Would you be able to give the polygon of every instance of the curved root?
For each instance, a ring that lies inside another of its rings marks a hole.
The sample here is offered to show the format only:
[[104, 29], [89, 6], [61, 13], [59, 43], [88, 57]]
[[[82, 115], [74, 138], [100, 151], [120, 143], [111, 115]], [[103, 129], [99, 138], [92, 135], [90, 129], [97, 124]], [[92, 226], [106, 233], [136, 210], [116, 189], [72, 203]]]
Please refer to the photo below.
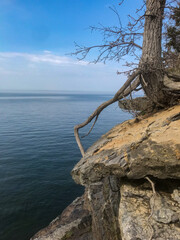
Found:
[[85, 152], [81, 142], [80, 139], [79, 134], [78, 132], [80, 128], [82, 128], [87, 125], [95, 118], [95, 120], [90, 130], [87, 135], [91, 132], [97, 120], [99, 115], [103, 110], [104, 109], [115, 102], [127, 96], [135, 89], [140, 85], [140, 80], [138, 76], [139, 76], [141, 72], [138, 68], [128, 79], [124, 84], [116, 93], [113, 98], [101, 104], [87, 119], [87, 120], [82, 123], [75, 126], [74, 129], [74, 134], [79, 148], [82, 155], [83, 157], [85, 153]]

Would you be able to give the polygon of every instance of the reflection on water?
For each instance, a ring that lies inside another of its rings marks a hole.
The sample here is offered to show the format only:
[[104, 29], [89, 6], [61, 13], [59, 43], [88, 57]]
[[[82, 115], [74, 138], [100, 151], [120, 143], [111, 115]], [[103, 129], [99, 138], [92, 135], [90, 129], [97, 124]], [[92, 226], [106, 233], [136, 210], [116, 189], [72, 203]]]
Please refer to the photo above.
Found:
[[[51, 93], [0, 93], [0, 217], [0, 239], [5, 240], [24, 240], [28, 239], [36, 232], [45, 226], [54, 218], [73, 200], [83, 192], [83, 188], [75, 184], [71, 178], [70, 172], [73, 167], [79, 160], [81, 156], [73, 135], [73, 126], [85, 120], [94, 109], [104, 101], [112, 97], [111, 95], [91, 94], [73, 94]], [[128, 114], [121, 111], [116, 104], [111, 106], [102, 113], [92, 133], [86, 138], [83, 141], [85, 148], [89, 147], [92, 143], [113, 126], [129, 118]], [[84, 134], [89, 130], [89, 126], [80, 131]]]

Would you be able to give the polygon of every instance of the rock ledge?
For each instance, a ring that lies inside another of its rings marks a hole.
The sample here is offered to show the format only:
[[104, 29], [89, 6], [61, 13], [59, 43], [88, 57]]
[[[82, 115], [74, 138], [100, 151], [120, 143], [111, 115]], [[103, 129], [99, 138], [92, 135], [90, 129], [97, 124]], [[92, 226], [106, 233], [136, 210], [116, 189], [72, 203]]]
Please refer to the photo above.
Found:
[[72, 176], [76, 183], [85, 186], [85, 193], [83, 197], [77, 199], [65, 210], [61, 216], [56, 219], [46, 228], [34, 236], [31, 240], [63, 240], [67, 239], [72, 240], [153, 240], [180, 240], [180, 105], [164, 110], [137, 122], [134, 120], [129, 120], [115, 127], [106, 134], [101, 137], [93, 146], [89, 148], [85, 155], [75, 167], [72, 171]]

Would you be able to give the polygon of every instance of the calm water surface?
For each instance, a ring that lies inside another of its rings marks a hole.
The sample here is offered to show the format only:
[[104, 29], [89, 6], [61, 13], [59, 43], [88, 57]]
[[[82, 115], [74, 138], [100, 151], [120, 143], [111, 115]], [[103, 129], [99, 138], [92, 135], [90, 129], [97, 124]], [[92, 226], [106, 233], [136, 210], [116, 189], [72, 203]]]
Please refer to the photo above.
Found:
[[[112, 97], [111, 95], [93, 94], [80, 94], [44, 93], [0, 93], [0, 239], [5, 240], [27, 240], [40, 229], [44, 227], [54, 218], [61, 213], [63, 209], [77, 197], [83, 193], [83, 188], [75, 184], [71, 177], [70, 172], [75, 164], [80, 160], [81, 156], [73, 135], [73, 126], [85, 120], [88, 116], [98, 105]], [[121, 111], [116, 104], [111, 106], [102, 113], [92, 133], [82, 141], [86, 149], [103, 134], [117, 124], [129, 118], [130, 115]], [[89, 128], [81, 130], [82, 134], [87, 132]]]

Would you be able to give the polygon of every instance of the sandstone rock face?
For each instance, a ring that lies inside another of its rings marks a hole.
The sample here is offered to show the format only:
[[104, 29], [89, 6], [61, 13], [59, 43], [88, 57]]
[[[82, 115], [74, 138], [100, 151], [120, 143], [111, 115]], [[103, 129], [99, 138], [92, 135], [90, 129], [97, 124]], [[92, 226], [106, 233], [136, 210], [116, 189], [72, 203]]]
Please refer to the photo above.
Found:
[[[75, 167], [72, 172], [73, 179], [78, 183], [84, 185], [89, 193], [90, 211], [92, 215], [93, 240], [114, 240], [118, 239], [129, 240], [148, 240], [152, 239], [163, 240], [163, 239], [176, 240], [180, 239], [180, 106], [176, 106], [165, 111], [159, 112], [150, 117], [145, 118], [138, 122], [131, 120], [125, 122], [115, 127], [98, 141], [87, 151], [85, 155]], [[146, 179], [147, 175], [155, 185], [155, 194], [150, 182]]]
[[171, 178], [180, 179], [180, 106], [176, 106], [176, 107], [157, 113], [150, 117], [137, 122], [134, 120], [130, 120], [116, 126], [109, 132], [101, 137], [93, 146], [89, 148], [86, 154], [74, 168], [72, 172], [72, 176], [76, 182], [85, 186], [93, 182], [99, 181], [104, 177], [108, 175], [114, 175], [121, 178], [126, 177], [130, 179], [138, 179], [143, 178], [148, 175], [162, 179]]
[[76, 183], [85, 186], [85, 193], [82, 199], [80, 198], [73, 203], [73, 209], [76, 208], [76, 201], [81, 208], [79, 217], [70, 218], [62, 224], [63, 215], [47, 228], [35, 236], [33, 240], [69, 239], [80, 240], [84, 239], [95, 240], [180, 240], [180, 105], [162, 111], [138, 121], [130, 120], [118, 125], [106, 134], [101, 137], [93, 146], [88, 149], [85, 155], [75, 167], [72, 171], [72, 176]]

